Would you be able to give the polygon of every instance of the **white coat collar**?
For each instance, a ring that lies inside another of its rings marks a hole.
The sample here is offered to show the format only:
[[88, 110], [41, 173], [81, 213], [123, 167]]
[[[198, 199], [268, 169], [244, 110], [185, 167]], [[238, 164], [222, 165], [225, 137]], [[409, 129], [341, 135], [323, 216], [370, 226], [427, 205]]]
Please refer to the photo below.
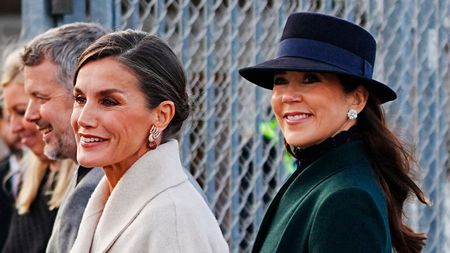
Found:
[[144, 154], [139, 160], [135, 162], [119, 181], [109, 197], [109, 187], [106, 178], [104, 176], [93, 193], [88, 203], [81, 222], [77, 238], [71, 252], [89, 252], [93, 241], [94, 234], [96, 234], [95, 248], [102, 250], [99, 252], [106, 252], [123, 231], [134, 219], [139, 213], [141, 209], [157, 195], [169, 188], [180, 184], [188, 179], [182, 167], [179, 155], [178, 142], [175, 140], [171, 140]]

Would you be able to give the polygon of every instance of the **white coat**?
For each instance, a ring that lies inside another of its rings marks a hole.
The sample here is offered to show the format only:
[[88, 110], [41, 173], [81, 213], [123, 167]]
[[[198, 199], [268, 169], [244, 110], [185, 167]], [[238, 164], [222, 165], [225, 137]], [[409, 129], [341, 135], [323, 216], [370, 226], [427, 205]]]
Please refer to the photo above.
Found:
[[122, 177], [109, 196], [108, 183], [105, 176], [100, 182], [91, 197], [85, 210], [75, 243], [70, 253], [103, 252], [128, 252], [139, 253], [150, 252], [154, 253], [161, 252], [200, 253], [205, 252], [229, 252], [228, 246], [221, 232], [218, 224], [213, 214], [203, 199], [188, 180], [180, 161], [177, 141], [172, 140], [144, 154]]

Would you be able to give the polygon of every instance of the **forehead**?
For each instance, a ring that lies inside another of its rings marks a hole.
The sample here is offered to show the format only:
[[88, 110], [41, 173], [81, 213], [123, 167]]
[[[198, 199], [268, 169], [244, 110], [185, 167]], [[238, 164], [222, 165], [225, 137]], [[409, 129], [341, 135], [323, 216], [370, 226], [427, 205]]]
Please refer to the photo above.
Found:
[[78, 73], [75, 86], [76, 89], [87, 90], [100, 90], [114, 88], [119, 89], [123, 89], [130, 91], [138, 90], [138, 80], [135, 76], [134, 73], [122, 64], [113, 58], [108, 57], [102, 59], [93, 61], [88, 63], [81, 68]]
[[40, 64], [33, 66], [24, 66], [24, 82], [25, 90], [29, 93], [38, 91], [42, 92], [45, 91], [50, 92], [56, 89], [63, 88], [62, 84], [60, 85], [56, 78], [58, 69], [57, 65], [48, 60], [44, 59]]
[[15, 104], [25, 103], [28, 101], [28, 97], [25, 93], [23, 85], [15, 80], [13, 80], [13, 81], [3, 88], [3, 96], [5, 106], [7, 106]]

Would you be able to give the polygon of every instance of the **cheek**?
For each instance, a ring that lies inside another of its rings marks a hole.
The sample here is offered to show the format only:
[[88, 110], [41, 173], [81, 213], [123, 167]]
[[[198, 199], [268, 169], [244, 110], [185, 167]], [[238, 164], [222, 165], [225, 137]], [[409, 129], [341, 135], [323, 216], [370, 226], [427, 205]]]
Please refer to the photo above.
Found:
[[108, 121], [103, 121], [104, 127], [109, 129], [112, 132], [116, 132], [121, 139], [125, 138], [126, 143], [133, 145], [140, 145], [147, 140], [149, 133], [151, 123], [144, 123], [142, 119], [145, 118], [149, 118], [142, 115], [134, 116], [135, 117], [130, 116], [127, 121], [124, 117], [119, 122], [128, 122], [128, 124], [119, 124], [115, 117], [114, 120], [112, 117], [108, 118]]
[[80, 110], [76, 108], [74, 108], [70, 117], [70, 122], [73, 129], [77, 129], [78, 128], [78, 124], [77, 122], [80, 114]]
[[[35, 110], [36, 108], [36, 112], [45, 120], [51, 119], [51, 107], [46, 104], [37, 104]], [[60, 107], [53, 107], [53, 112], [55, 112], [60, 115], [61, 114]], [[56, 111], [57, 110], [59, 111]]]
[[273, 94], [271, 98], [271, 102], [272, 110], [276, 115], [279, 111], [281, 106], [281, 100], [280, 96], [278, 96], [275, 94]]
[[34, 123], [30, 123], [22, 120], [21, 123], [25, 129], [29, 130], [27, 131], [36, 132], [34, 133], [40, 132], [37, 129], [36, 125]]
[[9, 122], [9, 127], [11, 128], [14, 133], [16, 133], [21, 129], [22, 129], [23, 124], [22, 123], [19, 119], [18, 121], [17, 118], [13, 117], [12, 116], [10, 123]]
[[22, 115], [14, 114], [16, 115], [11, 115], [10, 121], [10, 125], [13, 127], [22, 127], [26, 128], [28, 124], [30, 124], [34, 126], [34, 124], [30, 123], [29, 123], [26, 121], [24, 119]]

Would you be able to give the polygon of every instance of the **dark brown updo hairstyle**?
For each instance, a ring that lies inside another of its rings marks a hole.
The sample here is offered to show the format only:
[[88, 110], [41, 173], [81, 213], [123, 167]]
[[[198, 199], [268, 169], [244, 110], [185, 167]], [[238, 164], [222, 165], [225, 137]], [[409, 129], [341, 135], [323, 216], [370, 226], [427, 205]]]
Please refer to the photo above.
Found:
[[144, 32], [131, 30], [125, 30], [111, 33], [103, 36], [97, 40], [84, 51], [81, 56], [75, 73], [74, 82], [75, 85], [79, 70], [86, 64], [103, 58], [112, 57], [124, 67], [132, 72], [139, 82], [139, 86], [146, 97], [148, 102], [148, 108], [152, 109], [158, 106], [162, 101], [172, 101], [175, 106], [175, 114], [172, 120], [162, 134], [162, 144], [168, 140], [176, 137], [184, 121], [189, 116], [189, 107], [188, 96], [186, 90], [186, 78], [182, 66], [177, 57], [167, 44], [157, 37]]

